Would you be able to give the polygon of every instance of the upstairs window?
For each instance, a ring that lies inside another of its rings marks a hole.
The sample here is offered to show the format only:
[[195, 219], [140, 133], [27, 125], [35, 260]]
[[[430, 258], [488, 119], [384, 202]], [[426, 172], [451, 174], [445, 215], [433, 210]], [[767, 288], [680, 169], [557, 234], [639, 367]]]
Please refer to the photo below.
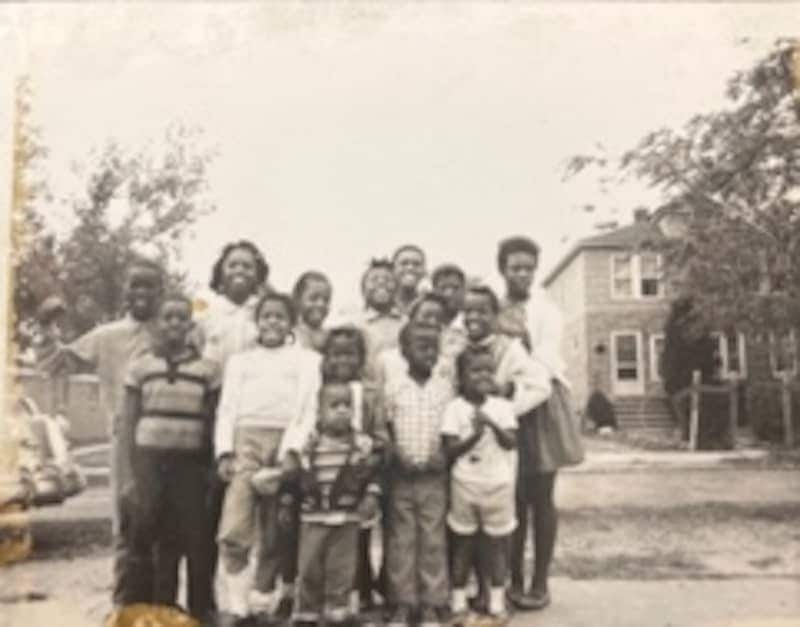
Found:
[[637, 254], [617, 253], [611, 256], [612, 297], [616, 299], [641, 299], [658, 298], [663, 296], [663, 289], [661, 255], [654, 253], [643, 253]]

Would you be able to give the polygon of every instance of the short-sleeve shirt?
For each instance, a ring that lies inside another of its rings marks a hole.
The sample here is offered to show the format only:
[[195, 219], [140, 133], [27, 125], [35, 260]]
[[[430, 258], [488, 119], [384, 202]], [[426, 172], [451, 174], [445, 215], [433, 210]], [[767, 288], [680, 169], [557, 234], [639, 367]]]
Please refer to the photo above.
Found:
[[135, 359], [149, 352], [154, 344], [155, 331], [153, 321], [140, 322], [127, 315], [122, 319], [95, 327], [69, 345], [69, 349], [81, 359], [91, 365], [98, 375], [99, 383], [99, 398], [101, 410], [107, 418], [110, 432], [114, 430], [115, 419], [121, 415], [124, 395], [124, 378], [129, 365]]
[[135, 440], [137, 446], [159, 449], [210, 450], [212, 414], [208, 405], [209, 395], [219, 390], [221, 382], [221, 367], [217, 362], [202, 358], [193, 352], [185, 359], [171, 364], [163, 357], [150, 353], [132, 361], [125, 380], [125, 387], [141, 392], [141, 412], [136, 425]]
[[440, 431], [442, 418], [445, 408], [454, 395], [452, 385], [449, 380], [434, 373], [427, 381], [421, 384], [414, 380], [407, 372], [395, 372], [385, 383], [384, 398], [387, 423], [391, 426], [396, 448], [415, 463], [427, 463], [441, 448]]
[[[453, 478], [469, 484], [490, 487], [505, 485], [514, 481], [516, 473], [516, 454], [514, 450], [503, 449], [499, 444], [494, 433], [487, 427], [476, 445], [456, 460], [451, 472]], [[462, 397], [458, 397], [448, 404], [443, 417], [441, 428], [441, 435], [456, 436], [461, 441], [468, 439], [474, 432], [472, 421], [477, 408]], [[499, 397], [489, 396], [480, 408], [486, 414], [502, 429], [517, 429], [517, 422], [513, 405], [509, 400]]]

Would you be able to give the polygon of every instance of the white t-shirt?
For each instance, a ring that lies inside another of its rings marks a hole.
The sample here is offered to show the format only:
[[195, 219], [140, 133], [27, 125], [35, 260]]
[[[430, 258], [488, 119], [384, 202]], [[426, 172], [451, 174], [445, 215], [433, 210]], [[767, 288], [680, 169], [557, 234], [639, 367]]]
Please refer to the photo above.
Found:
[[[516, 474], [516, 449], [505, 450], [500, 446], [493, 431], [487, 426], [482, 436], [472, 448], [457, 459], [452, 469], [452, 477], [465, 483], [476, 484], [486, 487], [505, 485], [514, 481]], [[456, 436], [462, 441], [471, 437], [474, 431], [472, 422], [477, 408], [460, 396], [448, 404], [443, 417], [441, 429], [441, 435]], [[480, 408], [487, 415], [502, 429], [517, 429], [517, 422], [513, 404], [508, 400], [500, 397], [492, 396], [487, 398]]]

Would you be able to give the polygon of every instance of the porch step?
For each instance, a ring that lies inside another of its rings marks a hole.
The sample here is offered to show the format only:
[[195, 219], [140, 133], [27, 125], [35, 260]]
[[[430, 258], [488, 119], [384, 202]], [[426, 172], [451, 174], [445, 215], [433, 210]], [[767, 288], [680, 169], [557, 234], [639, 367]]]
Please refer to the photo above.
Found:
[[630, 430], [667, 433], [672, 431], [674, 424], [669, 409], [666, 397], [618, 397], [613, 400], [619, 426], [624, 429]]

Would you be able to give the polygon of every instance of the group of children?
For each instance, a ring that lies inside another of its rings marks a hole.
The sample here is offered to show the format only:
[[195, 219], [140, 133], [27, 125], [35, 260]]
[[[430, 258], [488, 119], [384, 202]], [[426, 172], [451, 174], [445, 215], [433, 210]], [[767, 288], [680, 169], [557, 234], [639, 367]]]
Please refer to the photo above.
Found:
[[[521, 422], [533, 420], [563, 378], [554, 331], [536, 327], [518, 301], [501, 302], [489, 287], [468, 284], [463, 270], [450, 264], [434, 271], [430, 292], [418, 289], [425, 272], [425, 254], [414, 245], [400, 248], [392, 260], [374, 260], [361, 279], [365, 315], [349, 324], [327, 328], [332, 283], [319, 271], [302, 274], [290, 295], [265, 287], [270, 269], [260, 251], [249, 241], [228, 244], [212, 271], [213, 299], [201, 302], [164, 292], [160, 269], [142, 261], [133, 265], [127, 278], [128, 314], [123, 327], [99, 327], [63, 350], [97, 367], [105, 385], [115, 460], [115, 505], [119, 517], [114, 603], [176, 603], [178, 562], [187, 558], [189, 612], [204, 622], [222, 614], [239, 625], [255, 614], [265, 619], [290, 619], [298, 625], [353, 624], [360, 609], [371, 608], [378, 592], [388, 607], [388, 625], [462, 624], [468, 617], [467, 587], [473, 571], [480, 588], [478, 611], [501, 619], [506, 613], [506, 597], [525, 608], [522, 562], [513, 560], [510, 540], [529, 504], [519, 468], [533, 468], [535, 461], [518, 459], [517, 450], [537, 455], [521, 438]], [[533, 271], [510, 270], [513, 261], [538, 260], [538, 247], [525, 237], [502, 242], [498, 261], [512, 297], [517, 288], [528, 298]], [[547, 605], [547, 560], [531, 590]], [[381, 541], [382, 566], [372, 571], [372, 544]], [[220, 608], [215, 604], [214, 575], [218, 570], [221, 584]]]

